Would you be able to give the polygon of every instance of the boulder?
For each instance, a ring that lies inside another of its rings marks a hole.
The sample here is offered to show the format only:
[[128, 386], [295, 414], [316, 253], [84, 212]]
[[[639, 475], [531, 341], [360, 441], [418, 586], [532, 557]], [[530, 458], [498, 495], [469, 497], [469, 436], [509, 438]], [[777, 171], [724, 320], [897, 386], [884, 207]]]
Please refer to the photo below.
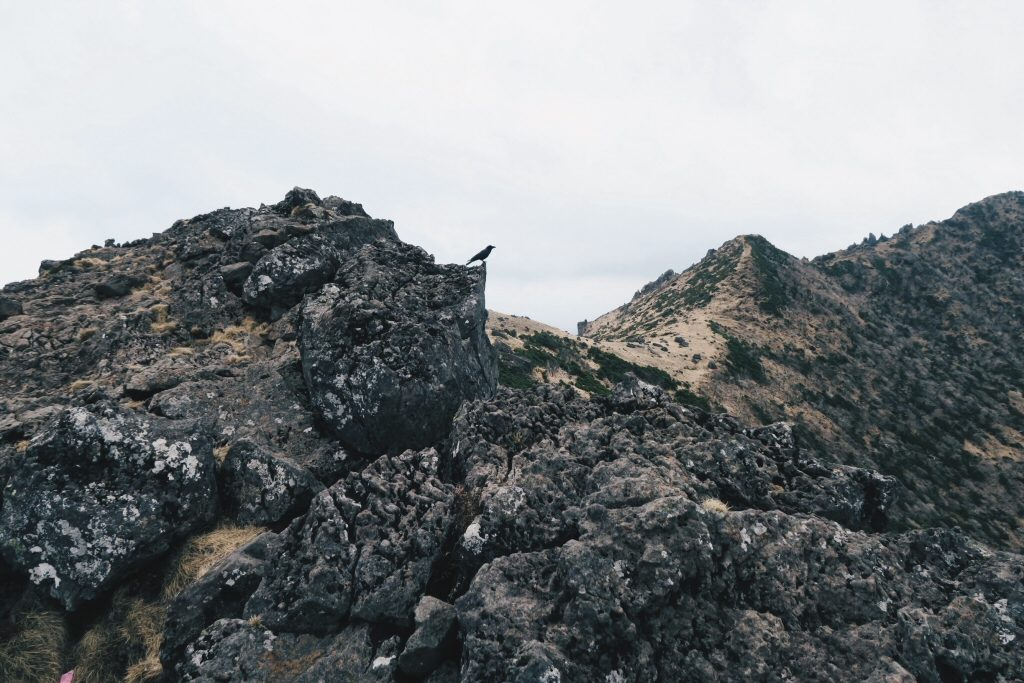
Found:
[[234, 518], [239, 524], [268, 526], [289, 520], [306, 509], [315, 494], [324, 488], [309, 471], [285, 459], [276, 457], [248, 441], [241, 441], [231, 446], [221, 468], [221, 489], [226, 513]]
[[21, 315], [23, 312], [23, 306], [18, 300], [5, 296], [0, 296], [0, 321], [6, 320], [8, 318], [15, 315]]
[[493, 395], [497, 380], [497, 359], [485, 332], [487, 312], [484, 305], [485, 270], [452, 265], [437, 265], [424, 250], [399, 243], [381, 242], [364, 247], [340, 267], [334, 282], [304, 303], [299, 340], [304, 375], [316, 412], [347, 448], [363, 453], [397, 453], [409, 448], [424, 448], [445, 438], [453, 418], [463, 401]]
[[168, 607], [160, 653], [161, 664], [167, 672], [182, 675], [186, 647], [199, 637], [204, 629], [220, 619], [241, 617], [244, 606], [261, 581], [267, 561], [272, 560], [277, 549], [277, 536], [268, 531], [246, 544], [220, 562], [174, 598]]
[[398, 658], [397, 665], [402, 672], [418, 678], [424, 677], [438, 667], [447, 654], [446, 649], [449, 645], [456, 625], [456, 611], [452, 605], [430, 596], [424, 596], [416, 607], [415, 614], [416, 629], [408, 640], [402, 653]]
[[213, 519], [217, 508], [213, 455], [203, 434], [171, 426], [106, 403], [66, 410], [32, 440], [4, 489], [0, 520], [0, 549], [8, 562], [27, 574], [34, 583], [43, 586], [69, 610], [75, 610], [82, 602], [95, 598], [138, 565], [168, 550], [172, 542]]
[[101, 299], [116, 298], [125, 296], [135, 289], [146, 283], [147, 279], [139, 275], [117, 274], [93, 286], [96, 295]]
[[[315, 291], [332, 279], [340, 263], [351, 250], [378, 240], [398, 240], [392, 222], [357, 216], [348, 216], [317, 224], [314, 232], [302, 235], [274, 247], [260, 258], [247, 278], [243, 288], [243, 298], [249, 305], [275, 312], [286, 310], [300, 301], [305, 294]], [[274, 242], [266, 242], [268, 247]]]

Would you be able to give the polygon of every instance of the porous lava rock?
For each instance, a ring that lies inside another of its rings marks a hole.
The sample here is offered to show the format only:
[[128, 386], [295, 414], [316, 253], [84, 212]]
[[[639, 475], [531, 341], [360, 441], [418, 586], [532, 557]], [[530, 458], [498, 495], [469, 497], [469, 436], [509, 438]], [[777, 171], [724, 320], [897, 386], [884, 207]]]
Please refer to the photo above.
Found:
[[497, 361], [485, 332], [487, 313], [484, 303], [485, 270], [437, 263], [421, 248], [397, 243], [380, 242], [360, 248], [338, 271], [333, 282], [304, 302], [299, 340], [303, 371], [314, 406], [326, 426], [348, 447], [360, 453], [394, 453], [433, 445], [446, 436], [453, 417], [463, 401], [493, 395], [497, 381]]
[[214, 463], [208, 439], [198, 430], [185, 430], [109, 404], [67, 409], [32, 440], [7, 481], [0, 510], [0, 548], [9, 564], [27, 573], [33, 583], [45, 586], [69, 611], [90, 600], [135, 567], [169, 549], [171, 543], [213, 519], [217, 511]]
[[441, 481], [438, 475], [439, 456], [433, 449], [419, 452], [409, 451], [399, 456], [382, 456], [360, 472], [354, 473], [316, 496], [304, 518], [297, 519], [281, 534], [282, 558], [272, 565], [245, 609], [246, 617], [258, 617], [261, 622], [276, 630], [303, 633], [328, 633], [336, 629], [350, 616], [357, 620], [399, 627], [412, 626], [416, 604], [424, 592], [448, 532], [449, 511], [454, 497], [452, 486]]

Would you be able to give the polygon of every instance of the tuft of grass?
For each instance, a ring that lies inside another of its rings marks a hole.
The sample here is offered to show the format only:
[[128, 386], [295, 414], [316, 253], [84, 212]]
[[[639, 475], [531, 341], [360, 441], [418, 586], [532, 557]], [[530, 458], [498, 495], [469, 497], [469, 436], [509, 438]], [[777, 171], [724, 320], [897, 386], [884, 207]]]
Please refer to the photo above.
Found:
[[99, 331], [99, 327], [89, 327], [80, 329], [77, 333], [76, 336], [77, 341], [82, 342], [92, 337]]
[[227, 455], [230, 448], [227, 444], [213, 448], [213, 453], [215, 460], [219, 463], [223, 463]]
[[159, 598], [151, 600], [130, 596], [127, 588], [122, 588], [114, 594], [109, 614], [81, 638], [73, 653], [76, 683], [147, 683], [161, 679], [163, 672], [159, 658], [167, 607], [172, 599], [235, 550], [265, 530], [258, 527], [240, 527], [229, 524], [190, 538], [175, 557], [165, 578], [162, 592]]
[[728, 504], [717, 498], [707, 498], [701, 502], [700, 505], [704, 510], [720, 514], [724, 514], [730, 511]]
[[168, 600], [176, 596], [179, 592], [199, 579], [215, 565], [237, 549], [265, 531], [262, 527], [243, 527], [227, 523], [207, 533], [195, 536], [188, 540], [179, 552], [175, 562], [175, 567], [165, 582], [163, 592], [164, 598]]
[[168, 356], [175, 357], [181, 357], [194, 355], [196, 351], [195, 347], [185, 346], [173, 347], [168, 353]]
[[79, 379], [72, 382], [68, 385], [68, 390], [70, 393], [74, 393], [80, 390], [96, 386], [96, 381], [89, 379]]
[[269, 325], [265, 323], [260, 323], [249, 317], [245, 317], [240, 325], [233, 325], [214, 332], [205, 343], [215, 347], [219, 346], [229, 353], [223, 360], [231, 365], [246, 362], [250, 359], [250, 351], [261, 346], [263, 342], [262, 337], [269, 331]]
[[82, 257], [74, 260], [73, 265], [79, 268], [87, 268], [99, 270], [105, 270], [109, 267], [109, 263], [105, 260], [93, 257]]
[[30, 444], [30, 440], [26, 439], [18, 441], [15, 445], [15, 450], [19, 453], [24, 453], [27, 449]]
[[178, 322], [169, 318], [169, 305], [165, 303], [161, 303], [152, 305], [148, 310], [154, 317], [153, 321], [150, 326], [151, 331], [158, 334], [163, 334], [175, 330], [178, 326]]
[[29, 609], [18, 614], [15, 622], [17, 630], [11, 638], [0, 644], [0, 680], [28, 683], [52, 683], [58, 680], [63, 671], [63, 655], [67, 637], [67, 625], [62, 615], [54, 609]]

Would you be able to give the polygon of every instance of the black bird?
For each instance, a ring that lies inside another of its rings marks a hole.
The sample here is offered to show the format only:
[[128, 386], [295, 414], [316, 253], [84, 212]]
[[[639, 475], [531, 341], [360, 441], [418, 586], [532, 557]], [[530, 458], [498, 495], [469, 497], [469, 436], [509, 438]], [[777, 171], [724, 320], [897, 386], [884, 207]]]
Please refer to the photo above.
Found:
[[487, 247], [472, 257], [467, 263], [467, 266], [474, 261], [479, 261], [484, 262], [495, 247], [492, 245], [488, 245]]

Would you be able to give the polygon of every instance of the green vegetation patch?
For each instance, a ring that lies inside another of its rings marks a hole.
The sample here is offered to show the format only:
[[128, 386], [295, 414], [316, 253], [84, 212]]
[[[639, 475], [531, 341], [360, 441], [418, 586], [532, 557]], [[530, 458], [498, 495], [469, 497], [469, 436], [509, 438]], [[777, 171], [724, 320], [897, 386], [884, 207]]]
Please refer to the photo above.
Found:
[[736, 337], [724, 327], [714, 321], [709, 321], [709, 325], [712, 331], [726, 339], [726, 353], [725, 364], [731, 375], [738, 377], [748, 377], [760, 383], [764, 383], [768, 380], [761, 359], [763, 355], [762, 349], [743, 341]]
[[758, 235], [747, 238], [751, 248], [751, 254], [755, 267], [761, 278], [761, 289], [758, 304], [761, 310], [771, 315], [779, 316], [789, 301], [783, 282], [780, 276], [780, 267], [785, 265], [787, 261], [786, 253], [778, 249], [764, 238]]
[[[679, 302], [684, 306], [691, 309], [706, 306], [712, 299], [718, 289], [718, 285], [730, 275], [735, 272], [740, 259], [741, 251], [734, 249], [725, 254], [718, 255], [708, 258], [692, 267], [687, 272], [689, 276], [687, 282], [679, 297]], [[661, 296], [668, 296], [668, 291]]]

